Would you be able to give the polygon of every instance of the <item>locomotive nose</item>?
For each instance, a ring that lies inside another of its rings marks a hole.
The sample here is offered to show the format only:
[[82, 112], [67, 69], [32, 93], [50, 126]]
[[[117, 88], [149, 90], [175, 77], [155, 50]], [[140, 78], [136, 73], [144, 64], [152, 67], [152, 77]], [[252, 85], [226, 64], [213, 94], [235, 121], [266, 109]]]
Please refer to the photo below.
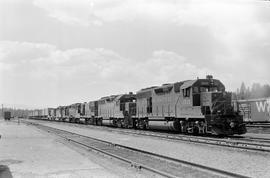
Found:
[[212, 93], [210, 92], [202, 92], [201, 95], [201, 106], [211, 106], [212, 104]]
[[201, 105], [204, 106], [209, 106], [210, 108], [216, 106], [214, 105], [220, 104], [220, 103], [225, 101], [223, 95], [223, 93], [221, 92], [202, 92], [201, 95]]

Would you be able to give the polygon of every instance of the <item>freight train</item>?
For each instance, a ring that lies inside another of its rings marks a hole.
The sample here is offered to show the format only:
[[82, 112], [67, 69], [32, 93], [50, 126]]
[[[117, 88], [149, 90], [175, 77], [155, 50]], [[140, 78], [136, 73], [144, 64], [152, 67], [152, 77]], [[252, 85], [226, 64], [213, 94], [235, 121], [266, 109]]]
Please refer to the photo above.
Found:
[[234, 100], [234, 106], [238, 107], [237, 110], [239, 110], [243, 116], [244, 122], [249, 123], [270, 123], [270, 98], [260, 98], [256, 99], [238, 100]]
[[119, 127], [121, 128], [167, 130], [183, 133], [198, 134], [232, 135], [237, 134], [242, 134], [246, 133], [246, 128], [243, 122], [243, 117], [234, 108], [231, 97], [231, 93], [225, 91], [224, 85], [218, 80], [209, 75], [204, 79], [189, 80], [145, 88], [140, 90], [136, 94], [130, 93], [126, 94], [114, 95], [100, 98], [99, 100], [81, 103], [77, 103], [67, 106], [60, 106], [57, 108], [49, 108], [42, 110], [36, 110], [30, 113], [29, 117], [42, 119], [64, 121], [69, 122]]

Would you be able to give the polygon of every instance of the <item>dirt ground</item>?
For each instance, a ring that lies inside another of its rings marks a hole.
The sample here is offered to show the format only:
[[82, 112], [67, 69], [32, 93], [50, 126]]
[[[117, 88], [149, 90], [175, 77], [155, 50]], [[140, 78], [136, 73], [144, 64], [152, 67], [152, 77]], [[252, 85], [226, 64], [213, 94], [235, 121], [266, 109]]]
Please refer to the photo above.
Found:
[[84, 135], [90, 136], [115, 143], [132, 147], [176, 158], [208, 166], [227, 171], [232, 171], [232, 172], [251, 177], [270, 177], [270, 153], [265, 153], [248, 151], [239, 149], [220, 147], [212, 145], [206, 145], [183, 142], [177, 142], [165, 140], [161, 140], [157, 138], [138, 136], [132, 135], [128, 135], [105, 131], [107, 130], [98, 129], [82, 128], [69, 126], [64, 123], [60, 123], [54, 122], [43, 121], [42, 124], [62, 129], [67, 130]]
[[[0, 178], [43, 178], [47, 177], [52, 178], [59, 178], [57, 177], [66, 178], [101, 177], [115, 178], [118, 177], [126, 177], [126, 175], [130, 174], [129, 170], [122, 170], [119, 173], [119, 168], [115, 165], [110, 164], [103, 160], [85, 153], [84, 155], [77, 147], [76, 149], [66, 145], [58, 140], [54, 137], [39, 130], [25, 125], [1, 120], [0, 123], [0, 135], [2, 136], [0, 140]], [[145, 177], [143, 176], [139, 176], [135, 174], [135, 177]]]

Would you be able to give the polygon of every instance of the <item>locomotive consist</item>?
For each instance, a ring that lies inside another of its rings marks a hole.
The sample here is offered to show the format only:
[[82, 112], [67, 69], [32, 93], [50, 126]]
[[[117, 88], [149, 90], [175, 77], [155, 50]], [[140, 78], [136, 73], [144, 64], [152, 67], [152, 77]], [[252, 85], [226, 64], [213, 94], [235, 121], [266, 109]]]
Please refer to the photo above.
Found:
[[76, 103], [69, 106], [61, 106], [57, 108], [48, 108], [43, 111], [41, 115], [35, 115], [36, 112], [30, 114], [30, 118], [41, 118], [46, 119], [97, 125], [102, 125], [126, 128], [143, 129], [148, 129], [169, 130], [181, 133], [202, 134], [228, 135], [241, 134], [246, 133], [246, 128], [243, 122], [243, 117], [234, 108], [231, 97], [231, 93], [225, 91], [225, 87], [219, 80], [215, 79], [211, 76], [207, 76], [206, 79], [187, 80], [185, 81], [167, 84], [160, 86], [155, 86], [142, 89], [135, 94], [131, 93], [127, 94], [115, 95], [100, 98], [99, 100], [82, 103]]

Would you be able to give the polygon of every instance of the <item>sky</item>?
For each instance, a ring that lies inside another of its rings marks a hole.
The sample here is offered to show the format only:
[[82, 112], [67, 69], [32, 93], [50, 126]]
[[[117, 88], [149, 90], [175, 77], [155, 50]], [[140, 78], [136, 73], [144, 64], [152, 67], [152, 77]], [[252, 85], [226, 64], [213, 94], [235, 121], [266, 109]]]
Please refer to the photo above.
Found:
[[35, 108], [50, 107], [94, 100], [107, 95], [134, 92], [146, 87], [190, 79], [203, 78], [209, 74], [222, 81], [228, 91], [236, 91], [243, 81], [248, 86], [255, 82], [263, 84], [270, 84], [270, 2], [257, 0], [116, 0], [0, 0], [0, 103], [17, 107]]

